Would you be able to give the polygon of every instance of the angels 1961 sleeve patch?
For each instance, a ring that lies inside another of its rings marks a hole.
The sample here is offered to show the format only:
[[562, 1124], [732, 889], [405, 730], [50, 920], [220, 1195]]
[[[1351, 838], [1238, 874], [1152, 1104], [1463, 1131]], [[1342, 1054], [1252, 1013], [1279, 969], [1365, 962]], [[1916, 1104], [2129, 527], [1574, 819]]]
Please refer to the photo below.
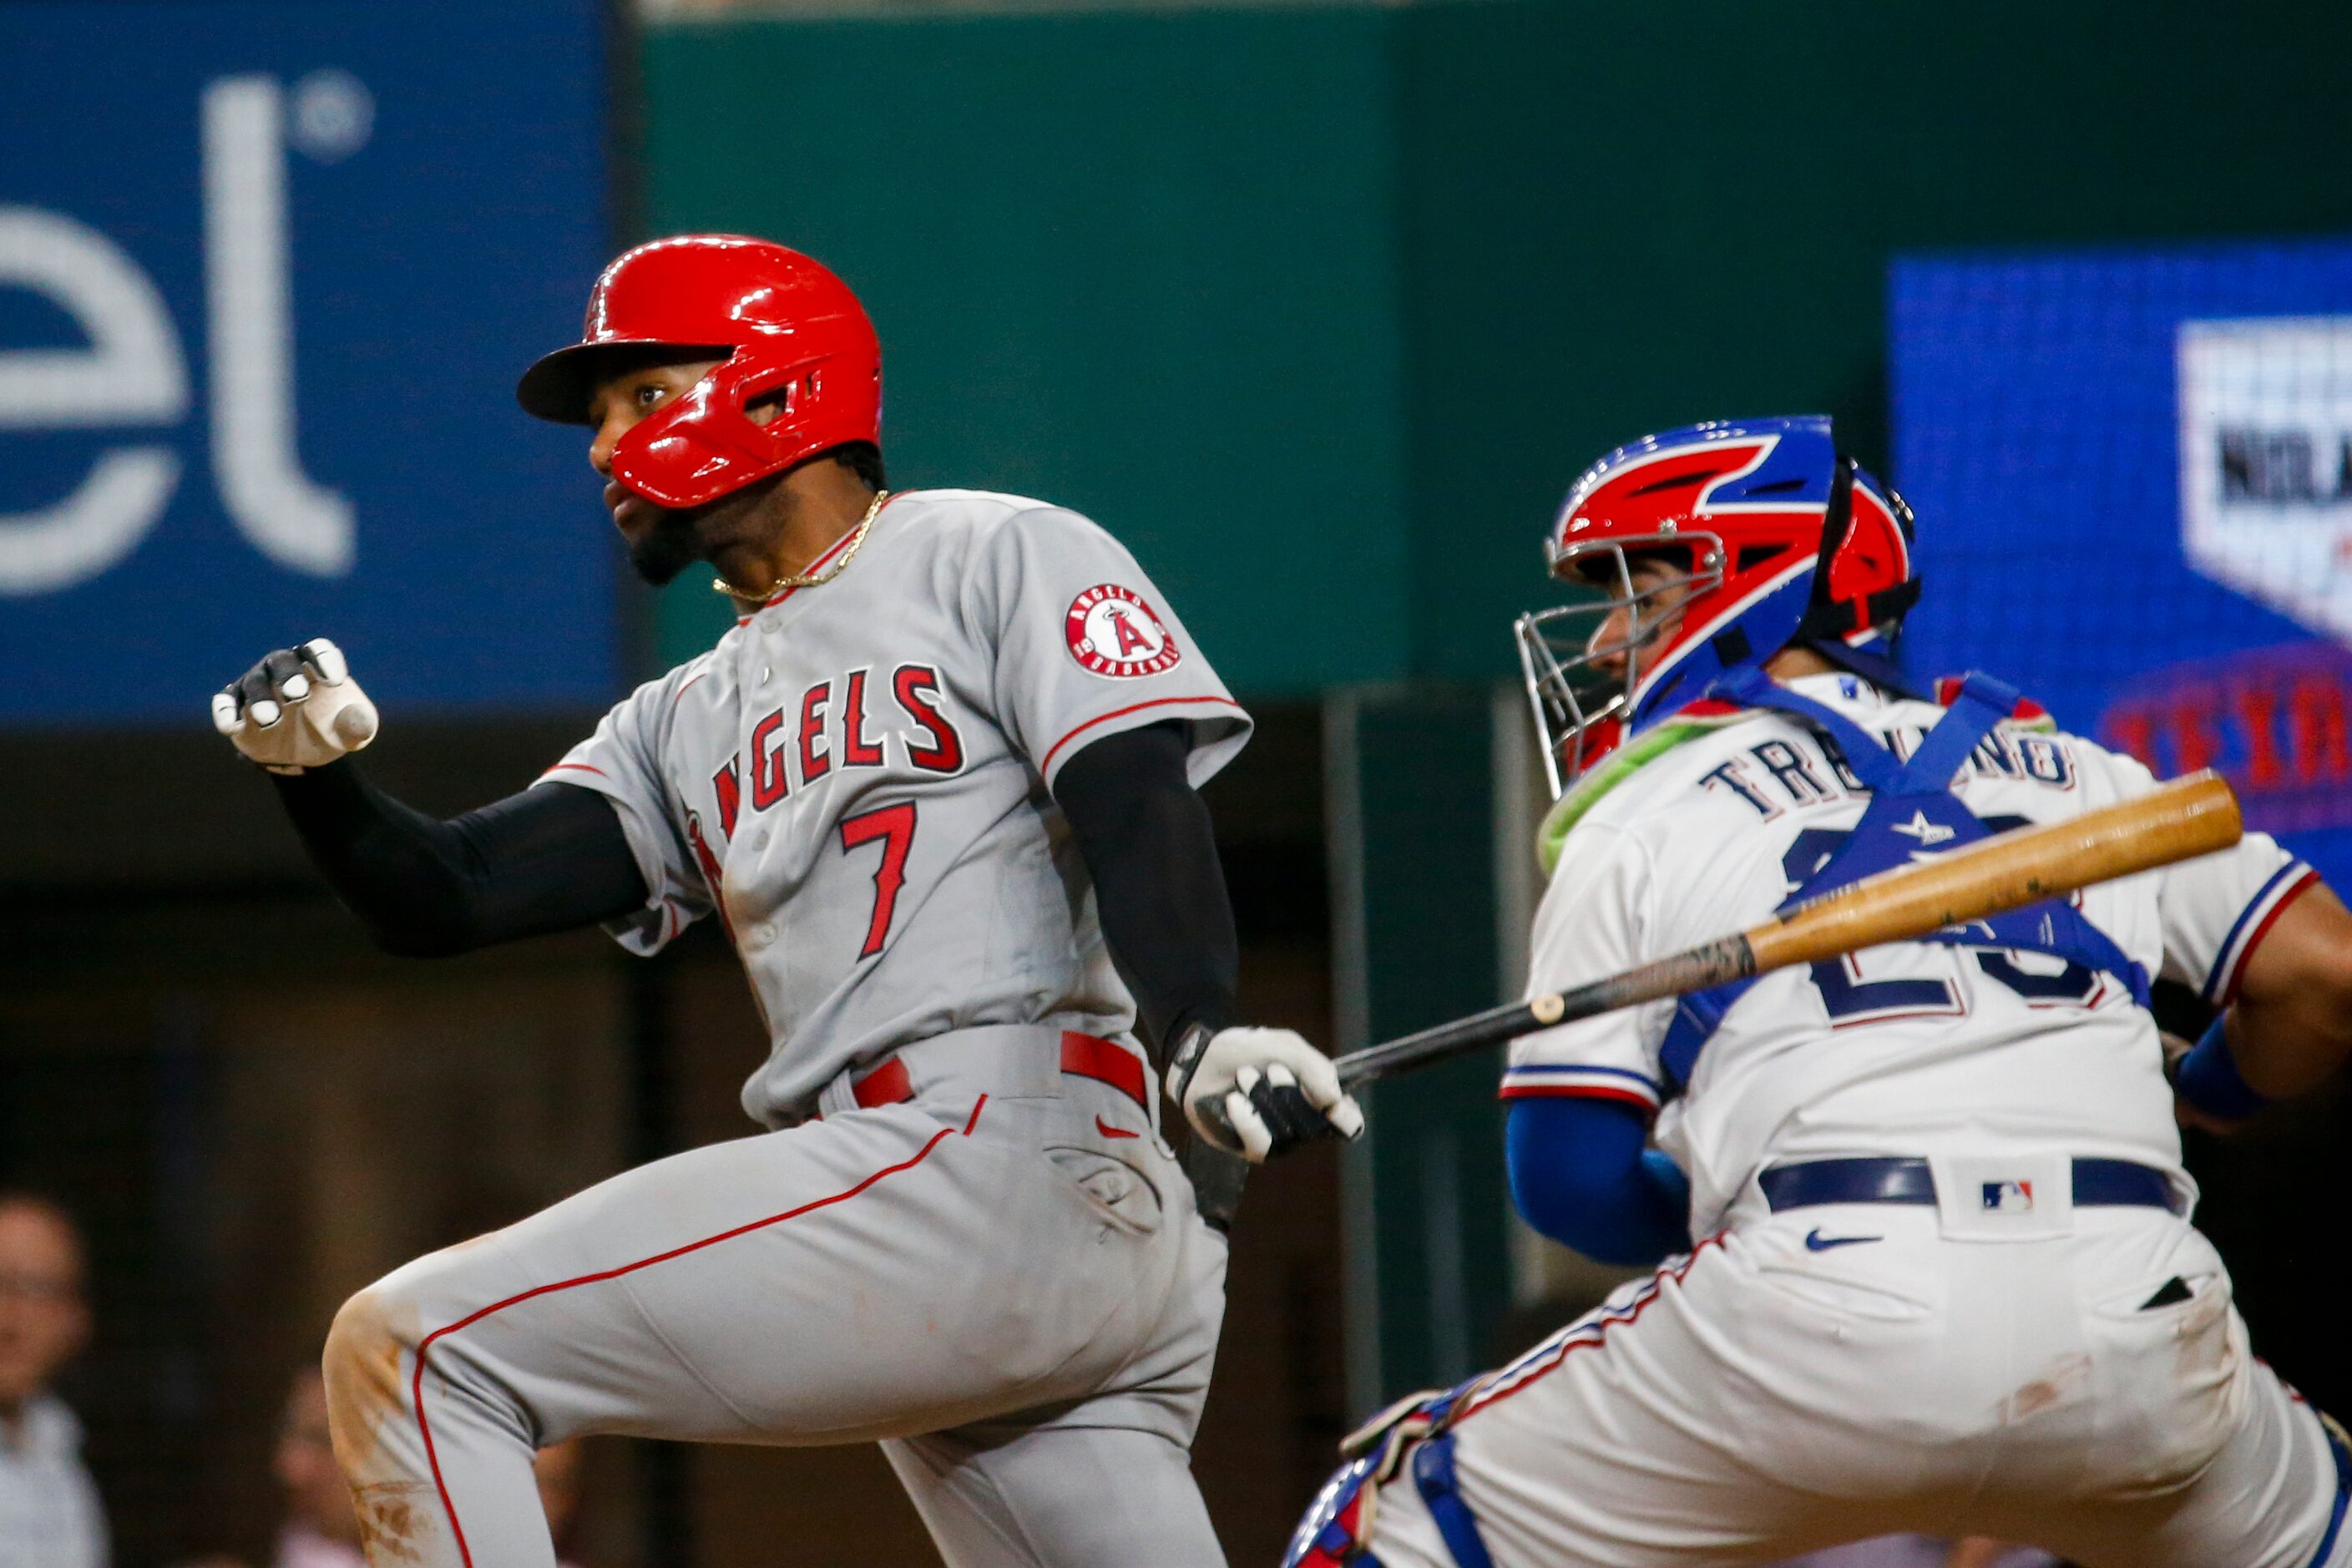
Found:
[[1178, 664], [1181, 654], [1168, 630], [1143, 598], [1123, 586], [1106, 583], [1085, 590], [1071, 604], [1066, 615], [1066, 637], [1074, 659], [1091, 673], [1115, 679], [1144, 677], [1163, 672]]

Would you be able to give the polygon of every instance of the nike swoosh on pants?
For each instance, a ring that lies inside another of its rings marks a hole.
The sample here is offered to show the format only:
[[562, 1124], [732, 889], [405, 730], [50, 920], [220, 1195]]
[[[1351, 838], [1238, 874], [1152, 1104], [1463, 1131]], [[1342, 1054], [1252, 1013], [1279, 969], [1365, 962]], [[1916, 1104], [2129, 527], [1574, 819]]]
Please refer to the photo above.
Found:
[[1804, 1243], [1808, 1249], [1816, 1252], [1851, 1245], [1876, 1242], [1884, 1238], [1878, 1236], [1824, 1237], [1817, 1226], [1805, 1237]]

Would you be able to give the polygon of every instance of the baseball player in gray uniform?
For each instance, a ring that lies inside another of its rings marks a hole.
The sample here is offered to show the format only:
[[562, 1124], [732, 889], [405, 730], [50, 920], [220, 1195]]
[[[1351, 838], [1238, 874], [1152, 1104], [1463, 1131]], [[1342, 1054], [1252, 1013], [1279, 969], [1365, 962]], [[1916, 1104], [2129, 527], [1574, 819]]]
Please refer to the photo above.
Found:
[[343, 759], [375, 733], [376, 715], [340, 651], [323, 639], [272, 654], [215, 700], [215, 725], [271, 774], [317, 865], [383, 946], [424, 955], [601, 921], [630, 951], [650, 954], [708, 913], [734, 939], [773, 1042], [742, 1101], [770, 1134], [703, 1148], [625, 1173], [493, 1236], [415, 1261], [354, 1296], [338, 1317], [324, 1356], [334, 1441], [376, 1564], [552, 1568], [530, 1462], [534, 1448], [586, 1432], [786, 1445], [879, 1440], [950, 1564], [1202, 1564], [1223, 1560], [1187, 1462], [1217, 1340], [1226, 1250], [1158, 1128], [1156, 1077], [1205, 1139], [1251, 1159], [1362, 1124], [1324, 1056], [1291, 1032], [1233, 1026], [1235, 941], [1205, 810], [1192, 791], [1244, 744], [1250, 722], [1129, 552], [1086, 518], [1045, 503], [973, 490], [885, 491], [878, 448], [879, 353], [868, 318], [840, 279], [796, 251], [736, 236], [685, 236], [637, 247], [597, 281], [582, 342], [533, 365], [518, 390], [531, 413], [593, 427], [592, 458], [636, 567], [656, 583], [706, 561], [742, 616], [713, 649], [635, 690], [530, 790], [444, 823], [388, 799]]

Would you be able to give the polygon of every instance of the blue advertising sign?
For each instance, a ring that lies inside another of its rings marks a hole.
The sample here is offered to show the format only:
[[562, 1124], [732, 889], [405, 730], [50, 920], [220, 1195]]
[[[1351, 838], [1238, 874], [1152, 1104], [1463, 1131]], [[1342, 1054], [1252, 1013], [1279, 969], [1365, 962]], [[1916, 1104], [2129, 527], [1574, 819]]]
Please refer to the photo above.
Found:
[[2241, 794], [2250, 825], [2286, 839], [2341, 888], [2352, 879], [2352, 243], [2307, 243], [2084, 255], [1901, 259], [1890, 279], [1895, 481], [1918, 509], [1925, 595], [1906, 634], [1906, 662], [1924, 673], [1985, 668], [2023, 685], [2070, 728], [2140, 756], [2163, 775], [2218, 766]]
[[602, 6], [593, 0], [510, 0], [457, 8], [347, 4], [12, 5], [0, 11], [0, 723], [205, 722], [206, 697], [268, 649], [322, 634], [338, 639], [381, 702], [446, 709], [594, 704], [610, 700], [618, 675], [611, 595], [615, 552], [579, 433], [535, 424], [513, 404], [514, 378], [535, 355], [572, 336], [607, 244]]

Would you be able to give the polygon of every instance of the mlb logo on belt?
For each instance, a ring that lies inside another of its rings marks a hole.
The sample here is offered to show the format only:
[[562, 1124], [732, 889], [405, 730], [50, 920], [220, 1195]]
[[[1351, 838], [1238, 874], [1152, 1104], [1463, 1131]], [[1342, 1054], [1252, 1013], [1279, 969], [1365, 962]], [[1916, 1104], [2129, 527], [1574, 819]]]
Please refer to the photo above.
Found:
[[2034, 1207], [2032, 1184], [2029, 1181], [1996, 1181], [1980, 1184], [1981, 1205], [1986, 1212], [2021, 1213], [2032, 1211]]

